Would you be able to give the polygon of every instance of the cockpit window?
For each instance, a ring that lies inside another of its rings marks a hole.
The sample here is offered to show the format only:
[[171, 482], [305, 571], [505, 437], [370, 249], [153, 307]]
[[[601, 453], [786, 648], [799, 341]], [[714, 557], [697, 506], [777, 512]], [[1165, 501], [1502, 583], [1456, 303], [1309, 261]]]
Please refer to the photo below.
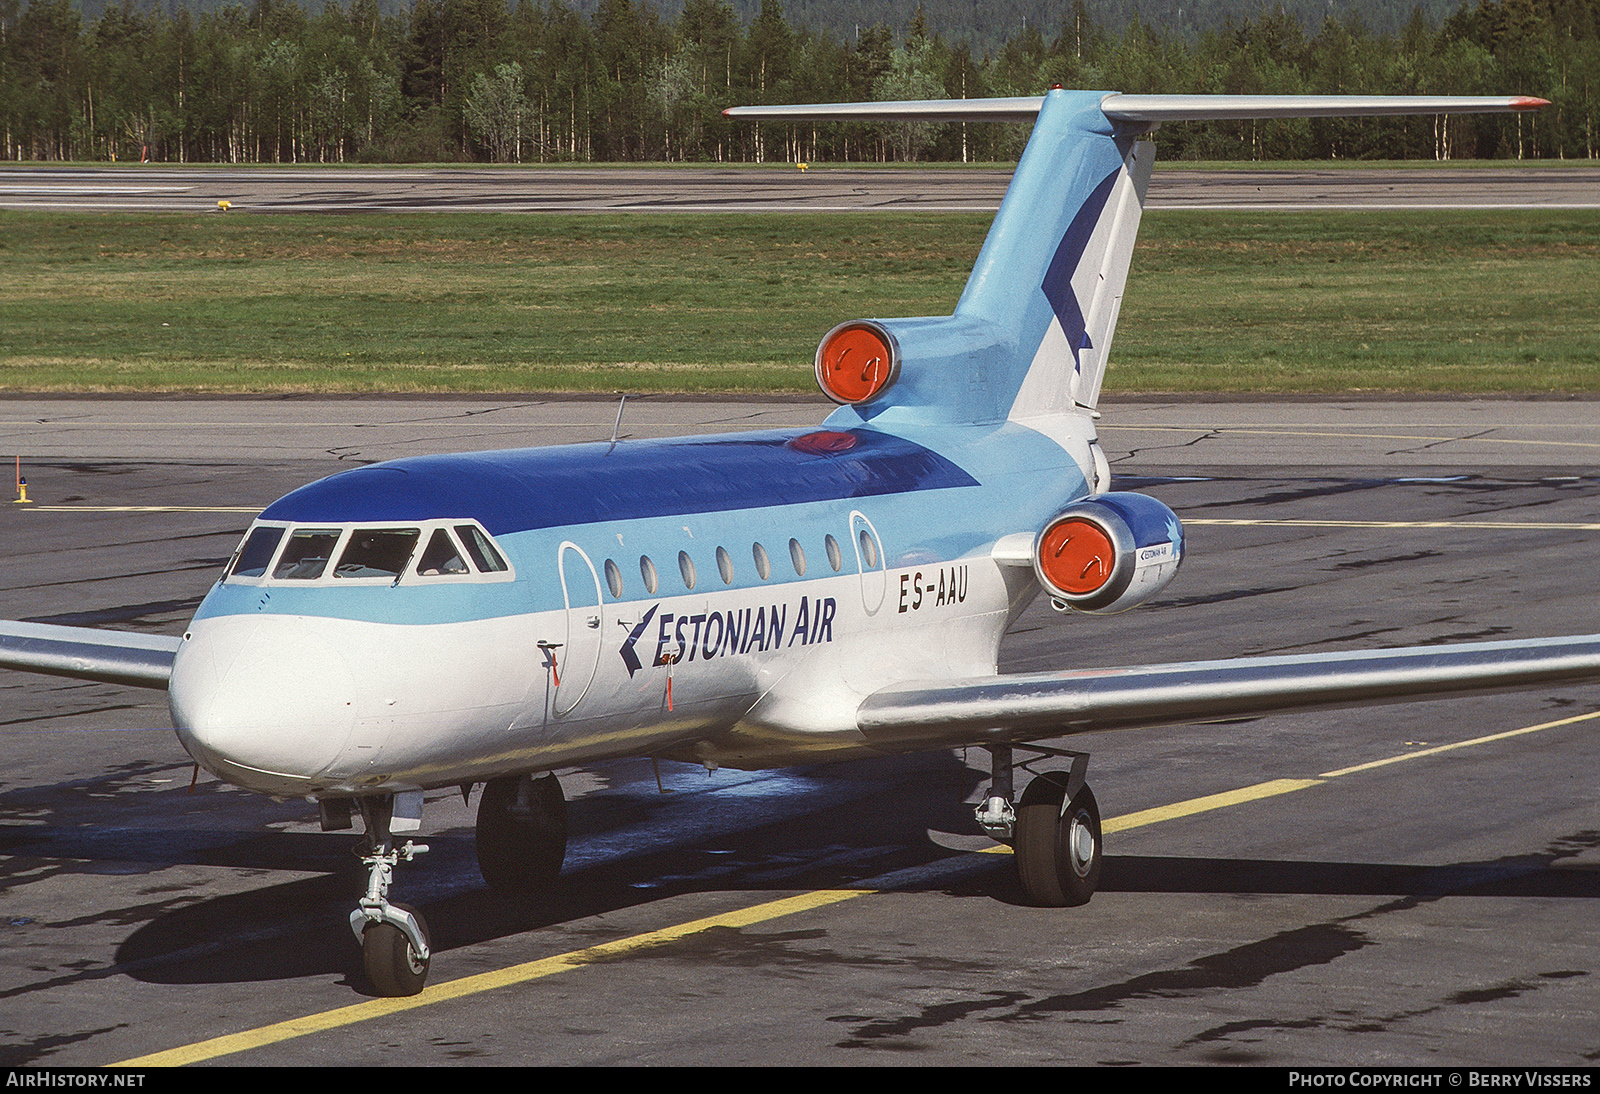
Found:
[[230, 576], [258, 578], [264, 576], [285, 530], [280, 527], [263, 526], [252, 529], [237, 554]]
[[419, 522], [415, 527], [388, 527], [372, 524], [337, 527], [299, 527], [265, 524], [251, 527], [225, 572], [224, 581], [251, 584], [276, 582], [361, 585], [453, 582], [498, 583], [514, 580], [513, 569], [498, 545], [478, 525], [455, 518]]
[[353, 531], [335, 569], [335, 578], [395, 578], [403, 571], [414, 550], [420, 534], [420, 529], [367, 529], [359, 528]]
[[448, 532], [443, 527], [434, 531], [415, 571], [421, 576], [445, 576], [470, 573], [469, 568]]
[[340, 537], [340, 529], [311, 529], [301, 528], [292, 532], [272, 575], [276, 579], [312, 580], [321, 576]]
[[455, 529], [479, 570], [485, 573], [503, 572], [508, 568], [504, 560], [484, 533], [474, 525], [456, 525]]

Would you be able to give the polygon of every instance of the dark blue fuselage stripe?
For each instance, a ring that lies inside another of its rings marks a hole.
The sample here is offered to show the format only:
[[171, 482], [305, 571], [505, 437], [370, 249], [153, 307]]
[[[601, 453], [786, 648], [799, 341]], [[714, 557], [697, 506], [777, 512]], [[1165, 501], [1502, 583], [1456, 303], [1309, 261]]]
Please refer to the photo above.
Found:
[[721, 437], [571, 446], [410, 458], [354, 469], [298, 489], [266, 508], [261, 519], [319, 523], [392, 522], [474, 517], [494, 535], [558, 526], [747, 509], [979, 485], [970, 475], [948, 459], [916, 443], [868, 428], [845, 431], [783, 431]]

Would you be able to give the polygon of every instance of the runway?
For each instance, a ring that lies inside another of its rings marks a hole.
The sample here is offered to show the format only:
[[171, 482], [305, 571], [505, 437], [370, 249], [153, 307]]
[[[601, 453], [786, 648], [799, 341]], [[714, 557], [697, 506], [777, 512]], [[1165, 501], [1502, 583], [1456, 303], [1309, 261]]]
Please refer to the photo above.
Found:
[[[0, 958], [0, 1063], [75, 1066], [127, 1061], [260, 1064], [1102, 1064], [1591, 1065], [1600, 1055], [1600, 944], [1593, 929], [1600, 890], [1600, 800], [1593, 760], [1600, 690], [1572, 689], [1077, 737], [1108, 822], [1103, 888], [1086, 909], [1025, 908], [1008, 861], [975, 832], [970, 809], [987, 783], [982, 755], [949, 752], [756, 774], [663, 764], [664, 794], [645, 761], [560, 773], [571, 804], [572, 848], [559, 890], [538, 907], [512, 909], [486, 893], [473, 862], [471, 815], [454, 789], [432, 793], [423, 835], [433, 850], [399, 873], [395, 895], [426, 910], [437, 947], [430, 987], [413, 1010], [366, 999], [347, 916], [359, 889], [347, 834], [318, 832], [313, 806], [258, 798], [191, 775], [159, 693], [0, 672], [0, 858], [7, 894]], [[1146, 490], [1175, 507], [1190, 531], [1185, 570], [1155, 603], [1116, 618], [1062, 617], [1036, 602], [1005, 641], [1003, 671], [1600, 631], [1593, 544], [1600, 519], [1600, 415], [1594, 402], [1488, 400], [1419, 402], [1108, 403], [1101, 429], [1119, 488]], [[298, 484], [353, 463], [422, 452], [606, 439], [615, 402], [385, 399], [83, 399], [0, 399], [0, 454], [20, 453], [33, 505], [0, 504], [0, 616], [178, 633], [258, 507]], [[624, 438], [817, 422], [825, 403], [636, 400], [625, 409]]]
[[[0, 165], [0, 208], [93, 211], [216, 212], [221, 201], [237, 212], [278, 213], [492, 211], [524, 213], [934, 211], [994, 211], [1010, 180], [1010, 169], [943, 167], [882, 168], [818, 164], [803, 172], [790, 165], [702, 167], [406, 167], [114, 165], [66, 168], [51, 164]], [[1158, 164], [1147, 202], [1148, 209], [1243, 209], [1247, 210], [1501, 208], [1591, 209], [1600, 207], [1600, 169], [1590, 164], [1509, 164], [1466, 168], [1432, 166], [1310, 170], [1202, 171]]]

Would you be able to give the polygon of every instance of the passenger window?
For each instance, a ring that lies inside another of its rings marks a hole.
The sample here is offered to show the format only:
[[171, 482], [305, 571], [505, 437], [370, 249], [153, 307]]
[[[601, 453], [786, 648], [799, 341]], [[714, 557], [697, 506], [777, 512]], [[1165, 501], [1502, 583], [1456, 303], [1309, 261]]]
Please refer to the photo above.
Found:
[[842, 551], [836, 539], [830, 534], [825, 537], [825, 549], [830, 566], [836, 572], [841, 571], [843, 563]]
[[258, 527], [250, 532], [240, 548], [231, 571], [231, 576], [246, 577], [263, 577], [273, 555], [286, 530], [278, 527]]
[[680, 551], [678, 558], [681, 576], [686, 589], [694, 589], [696, 581], [696, 571], [692, 560], [686, 552]]
[[648, 592], [652, 594], [656, 592], [659, 582], [657, 571], [651, 559], [647, 556], [642, 555], [640, 559], [641, 576]]
[[416, 569], [419, 576], [449, 576], [469, 573], [469, 568], [448, 532], [443, 527], [434, 531]]
[[614, 561], [608, 558], [605, 562], [604, 569], [608, 586], [613, 598], [620, 599], [624, 591], [622, 575], [620, 569]]
[[716, 551], [716, 556], [719, 574], [725, 585], [731, 585], [734, 578], [733, 566], [731, 555], [723, 547], [719, 546]]
[[395, 578], [403, 571], [413, 552], [420, 535], [420, 529], [357, 529], [352, 533], [335, 569], [335, 578]]
[[320, 577], [324, 571], [340, 536], [339, 529], [297, 529], [292, 532], [272, 575], [276, 579], [311, 580]]
[[875, 569], [878, 565], [878, 552], [876, 540], [866, 528], [862, 528], [859, 533], [860, 554], [862, 563], [866, 569]]
[[804, 576], [806, 569], [806, 562], [803, 550], [797, 539], [791, 538], [789, 542], [789, 550], [793, 567], [797, 576]]
[[488, 573], [503, 572], [508, 569], [507, 564], [486, 535], [476, 525], [459, 525], [454, 528], [480, 572]]
[[763, 580], [769, 579], [771, 571], [771, 565], [770, 560], [764, 548], [760, 543], [753, 543], [753, 558], [758, 573]]

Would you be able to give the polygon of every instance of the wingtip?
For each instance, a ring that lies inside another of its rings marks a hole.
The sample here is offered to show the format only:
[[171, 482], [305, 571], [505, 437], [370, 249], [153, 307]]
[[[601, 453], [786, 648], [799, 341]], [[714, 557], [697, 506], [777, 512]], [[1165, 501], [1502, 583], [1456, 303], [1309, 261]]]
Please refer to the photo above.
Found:
[[1511, 103], [1511, 109], [1515, 111], [1535, 110], [1550, 105], [1550, 101], [1535, 97], [1524, 96], [1514, 98]]

